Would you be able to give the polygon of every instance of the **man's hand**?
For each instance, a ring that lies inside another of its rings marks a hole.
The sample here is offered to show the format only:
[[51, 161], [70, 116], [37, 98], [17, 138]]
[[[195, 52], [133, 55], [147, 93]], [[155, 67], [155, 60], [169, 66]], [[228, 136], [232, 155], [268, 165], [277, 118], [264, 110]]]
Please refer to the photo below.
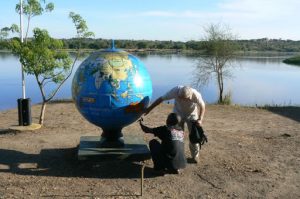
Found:
[[202, 121], [203, 120], [199, 119], [197, 120], [196, 121], [196, 125], [201, 126], [202, 126]]

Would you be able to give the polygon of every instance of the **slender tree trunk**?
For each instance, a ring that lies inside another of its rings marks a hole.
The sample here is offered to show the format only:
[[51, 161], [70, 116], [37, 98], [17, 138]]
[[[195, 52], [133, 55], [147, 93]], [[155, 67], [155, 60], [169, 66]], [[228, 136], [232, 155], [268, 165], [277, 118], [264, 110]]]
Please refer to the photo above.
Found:
[[223, 103], [223, 93], [224, 89], [223, 76], [222, 70], [220, 68], [220, 86], [219, 84], [220, 88], [220, 102]]
[[223, 84], [220, 70], [218, 68], [217, 72], [217, 76], [219, 91], [219, 96], [218, 103], [222, 103], [223, 101]]
[[44, 101], [43, 100], [41, 111], [40, 113], [39, 124], [43, 125], [44, 121], [45, 113], [46, 106], [46, 102]]
[[223, 89], [221, 85], [220, 84], [219, 95], [219, 103], [223, 103]]
[[223, 90], [219, 85], [219, 101], [218, 99], [219, 103], [223, 103]]

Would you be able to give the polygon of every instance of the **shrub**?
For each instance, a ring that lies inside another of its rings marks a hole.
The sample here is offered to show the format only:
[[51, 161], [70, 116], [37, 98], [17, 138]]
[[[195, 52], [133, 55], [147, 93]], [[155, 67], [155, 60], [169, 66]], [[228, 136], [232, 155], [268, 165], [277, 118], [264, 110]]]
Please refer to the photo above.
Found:
[[226, 95], [225, 93], [225, 95], [222, 102], [218, 103], [220, 104], [225, 105], [232, 105], [232, 94], [230, 90]]

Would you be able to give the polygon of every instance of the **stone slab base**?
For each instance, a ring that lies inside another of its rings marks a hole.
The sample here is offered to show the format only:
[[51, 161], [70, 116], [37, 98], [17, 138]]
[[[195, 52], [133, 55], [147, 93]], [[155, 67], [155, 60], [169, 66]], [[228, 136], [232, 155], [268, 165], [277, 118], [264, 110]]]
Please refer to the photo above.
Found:
[[78, 152], [78, 159], [81, 160], [91, 159], [94, 160], [117, 159], [123, 160], [123, 159], [135, 161], [143, 161], [151, 158], [150, 151], [147, 145], [142, 136], [124, 135], [124, 147], [100, 147], [100, 136], [81, 136], [80, 141]]

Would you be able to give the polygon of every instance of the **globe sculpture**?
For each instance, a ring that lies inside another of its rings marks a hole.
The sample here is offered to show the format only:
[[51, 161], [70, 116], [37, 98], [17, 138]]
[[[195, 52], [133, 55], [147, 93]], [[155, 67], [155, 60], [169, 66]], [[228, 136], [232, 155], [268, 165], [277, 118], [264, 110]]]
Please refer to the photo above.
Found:
[[124, 51], [113, 48], [95, 52], [85, 59], [78, 68], [74, 76], [72, 84], [72, 96], [78, 110], [82, 115], [86, 119], [93, 124], [102, 128], [102, 132], [100, 142], [100, 147], [119, 147], [124, 146], [122, 128], [136, 121], [143, 113], [144, 108], [148, 107], [152, 94], [152, 82], [150, 76], [142, 62], [136, 57]]

